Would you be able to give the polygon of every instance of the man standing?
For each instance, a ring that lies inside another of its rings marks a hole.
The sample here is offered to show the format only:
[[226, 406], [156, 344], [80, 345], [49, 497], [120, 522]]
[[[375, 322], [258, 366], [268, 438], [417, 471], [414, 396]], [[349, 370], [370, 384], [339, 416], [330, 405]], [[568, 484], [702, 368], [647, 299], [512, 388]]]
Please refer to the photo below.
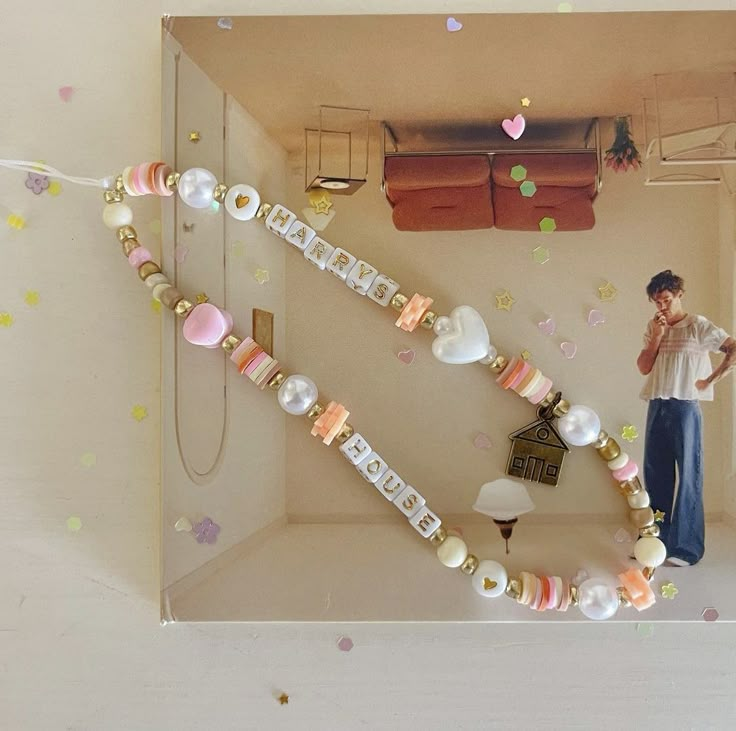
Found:
[[[667, 548], [669, 565], [683, 566], [697, 563], [704, 554], [704, 529], [701, 400], [713, 401], [713, 386], [731, 370], [736, 360], [736, 341], [704, 316], [687, 314], [683, 309], [684, 280], [669, 269], [653, 276], [646, 289], [649, 300], [655, 303], [658, 311], [648, 323], [644, 337], [644, 347], [637, 360], [637, 368], [647, 379], [640, 395], [648, 404], [644, 457], [644, 479], [653, 506], [665, 513], [660, 536]], [[716, 369], [712, 371], [708, 352], [720, 352], [726, 355]]]

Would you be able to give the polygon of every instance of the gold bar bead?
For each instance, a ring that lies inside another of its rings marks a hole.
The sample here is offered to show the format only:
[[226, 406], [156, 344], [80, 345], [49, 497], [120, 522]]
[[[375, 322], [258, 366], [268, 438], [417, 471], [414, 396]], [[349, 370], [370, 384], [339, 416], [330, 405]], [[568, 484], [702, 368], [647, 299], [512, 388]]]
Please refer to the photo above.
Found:
[[129, 226], [124, 226], [118, 229], [116, 234], [118, 239], [121, 244], [130, 239], [137, 239], [137, 233], [134, 227], [127, 225]]
[[409, 301], [409, 298], [401, 292], [397, 292], [392, 298], [390, 303], [392, 308], [397, 311], [401, 312]]
[[180, 174], [177, 172], [171, 172], [167, 177], [166, 182], [166, 186], [169, 190], [173, 191], [177, 188], [178, 182], [180, 178]]
[[597, 440], [593, 444], [594, 448], [599, 449], [605, 446], [609, 440], [609, 436], [607, 432], [602, 429], [599, 433]]
[[495, 373], [499, 373], [507, 366], [508, 362], [507, 358], [502, 355], [497, 355], [495, 359], [489, 364], [489, 368]]
[[324, 413], [325, 409], [321, 404], [317, 403], [307, 412], [307, 417], [310, 421], [314, 422]]
[[619, 489], [621, 493], [625, 496], [634, 495], [644, 490], [638, 477], [638, 476], [628, 481], [623, 482], [619, 484]]
[[614, 459], [620, 455], [621, 451], [620, 447], [616, 440], [612, 438], [608, 438], [606, 444], [596, 449], [599, 455], [603, 460], [608, 461]]
[[467, 558], [460, 567], [460, 569], [464, 574], [469, 575], [473, 575], [477, 569], [479, 565], [479, 560], [476, 556], [472, 554], [468, 554]]
[[627, 595], [624, 587], [618, 587], [617, 592], [620, 606], [628, 607], [632, 606], [632, 605]]
[[659, 537], [660, 533], [660, 526], [655, 523], [652, 524], [639, 529], [639, 537]]
[[277, 392], [281, 387], [286, 379], [286, 375], [281, 371], [279, 371], [269, 380], [268, 386], [272, 391]]
[[107, 204], [118, 203], [123, 201], [124, 197], [122, 193], [116, 190], [106, 190], [104, 194], [104, 199]]
[[164, 291], [161, 295], [161, 303], [170, 310], [175, 310], [177, 303], [185, 298], [179, 290], [173, 286], [164, 290]]
[[651, 581], [654, 575], [655, 571], [655, 567], [645, 567], [642, 569], [642, 573], [647, 580]]
[[420, 322], [420, 326], [428, 330], [432, 330], [436, 321], [438, 316], [434, 311], [428, 310], [424, 315]]
[[115, 177], [115, 183], [114, 190], [124, 195], [126, 192], [124, 185], [123, 178], [122, 174]]
[[568, 413], [570, 406], [569, 402], [564, 399], [560, 399], [553, 409], [553, 414], [559, 418], [563, 416]]
[[228, 353], [232, 353], [240, 344], [242, 342], [240, 338], [232, 335], [229, 335], [222, 341], [221, 345], [224, 350]]
[[353, 436], [354, 432], [354, 427], [347, 422], [337, 436], [337, 440], [339, 443], [343, 443]]
[[127, 239], [122, 245], [122, 250], [125, 257], [129, 257], [133, 250], [140, 247], [140, 243], [135, 239]]
[[570, 603], [572, 606], [576, 606], [579, 604], [579, 600], [578, 587], [570, 584]]
[[441, 525], [431, 536], [429, 540], [432, 545], [437, 546], [441, 545], [446, 539], [448, 535], [446, 529]]
[[155, 262], [151, 261], [147, 261], [141, 265], [138, 269], [138, 273], [141, 280], [145, 281], [146, 278], [152, 274], [161, 272], [160, 267]]
[[174, 310], [176, 315], [185, 319], [190, 313], [193, 310], [194, 306], [191, 302], [183, 298], [176, 303]]
[[538, 404], [538, 408], [542, 409], [551, 406], [551, 405], [556, 397], [556, 393], [553, 386], [542, 401]]
[[262, 222], [265, 222], [265, 220], [271, 211], [273, 207], [271, 204], [263, 202], [260, 206], [256, 214], [256, 219]]
[[520, 578], [509, 578], [505, 591], [506, 595], [518, 602], [521, 597], [521, 583]]
[[214, 200], [223, 205], [226, 194], [228, 190], [228, 186], [224, 184], [217, 184], [214, 190]]

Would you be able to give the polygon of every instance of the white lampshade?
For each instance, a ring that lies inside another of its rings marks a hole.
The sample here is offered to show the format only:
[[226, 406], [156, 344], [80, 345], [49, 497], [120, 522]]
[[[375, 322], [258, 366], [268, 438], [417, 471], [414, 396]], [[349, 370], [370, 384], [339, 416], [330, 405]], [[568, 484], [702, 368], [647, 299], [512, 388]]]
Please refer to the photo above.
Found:
[[520, 482], [505, 478], [483, 484], [473, 507], [474, 510], [501, 521], [512, 520], [520, 515], [532, 511], [535, 506], [529, 495], [525, 486]]

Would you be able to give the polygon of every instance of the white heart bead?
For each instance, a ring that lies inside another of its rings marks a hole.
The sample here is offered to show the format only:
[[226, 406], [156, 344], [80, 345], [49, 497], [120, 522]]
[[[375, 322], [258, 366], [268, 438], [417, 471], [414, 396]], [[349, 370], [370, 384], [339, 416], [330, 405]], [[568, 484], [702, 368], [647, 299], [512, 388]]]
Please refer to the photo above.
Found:
[[229, 188], [225, 197], [224, 204], [226, 210], [231, 216], [237, 220], [244, 221], [251, 220], [256, 214], [260, 206], [260, 196], [257, 190], [251, 186], [244, 184], [237, 184]]
[[468, 556], [468, 550], [467, 546], [463, 540], [457, 536], [449, 535], [437, 549], [437, 556], [441, 563], [447, 567], [454, 568], [461, 566]]
[[499, 596], [504, 593], [508, 582], [508, 577], [506, 569], [498, 562], [490, 560], [481, 560], [472, 577], [472, 584], [477, 593], [485, 597], [493, 598]]
[[488, 356], [490, 348], [490, 344], [488, 331], [482, 318], [476, 310], [469, 306], [463, 305], [454, 309], [450, 314], [449, 318], [441, 317], [435, 322], [434, 329], [437, 336], [432, 345], [432, 351], [436, 358], [442, 362], [450, 364], [464, 364], [476, 362]]

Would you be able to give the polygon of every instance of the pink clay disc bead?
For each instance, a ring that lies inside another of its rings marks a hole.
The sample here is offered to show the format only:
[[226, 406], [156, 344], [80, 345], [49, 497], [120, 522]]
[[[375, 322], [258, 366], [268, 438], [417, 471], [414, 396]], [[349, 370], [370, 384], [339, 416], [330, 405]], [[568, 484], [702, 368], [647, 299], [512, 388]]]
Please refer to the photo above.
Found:
[[638, 466], [636, 462], [631, 459], [625, 466], [619, 469], [612, 471], [612, 475], [615, 480], [619, 482], [624, 482], [632, 479], [638, 475]]
[[166, 181], [168, 177], [173, 171], [168, 165], [163, 164], [156, 169], [154, 180], [155, 191], [157, 195], [165, 197], [173, 195], [173, 191], [166, 186]]
[[141, 196], [149, 193], [149, 191], [146, 182], [147, 168], [147, 164], [139, 164], [134, 169], [132, 176], [133, 185]]
[[144, 247], [138, 247], [132, 251], [128, 258], [128, 260], [132, 267], [137, 269], [143, 264], [152, 260], [153, 258], [151, 252]]
[[553, 384], [550, 378], [545, 377], [540, 386], [536, 391], [528, 396], [528, 400], [530, 403], [535, 405], [541, 402], [551, 389]]

